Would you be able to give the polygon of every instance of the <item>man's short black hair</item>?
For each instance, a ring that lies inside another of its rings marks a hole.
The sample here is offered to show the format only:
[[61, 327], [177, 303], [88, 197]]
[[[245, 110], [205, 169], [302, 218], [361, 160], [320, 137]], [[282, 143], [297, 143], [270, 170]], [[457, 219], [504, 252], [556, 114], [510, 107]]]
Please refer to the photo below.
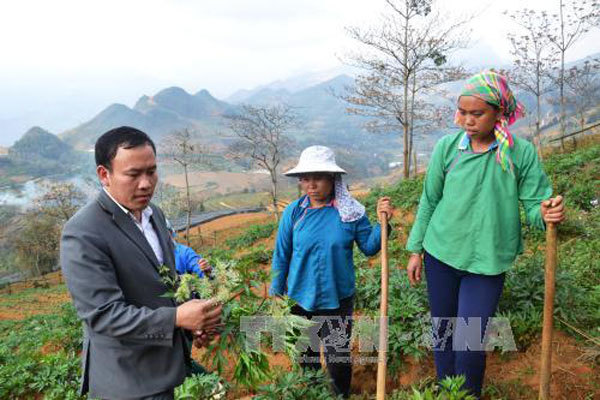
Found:
[[95, 156], [96, 166], [102, 165], [111, 171], [111, 162], [115, 157], [119, 148], [129, 149], [149, 144], [156, 155], [156, 148], [154, 143], [148, 135], [142, 131], [132, 127], [126, 126], [122, 126], [108, 131], [98, 138], [95, 144]]

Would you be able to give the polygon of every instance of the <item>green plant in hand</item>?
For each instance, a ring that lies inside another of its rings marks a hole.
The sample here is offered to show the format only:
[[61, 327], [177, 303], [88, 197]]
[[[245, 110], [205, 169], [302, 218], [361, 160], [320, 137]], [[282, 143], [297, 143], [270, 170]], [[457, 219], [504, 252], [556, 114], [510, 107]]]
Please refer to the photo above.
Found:
[[195, 274], [186, 273], [174, 278], [170, 276], [169, 268], [163, 265], [159, 270], [163, 281], [171, 290], [164, 295], [174, 298], [178, 303], [182, 303], [191, 299], [198, 297], [204, 299], [214, 298], [221, 303], [226, 303], [234, 296], [241, 291], [243, 291], [245, 286], [238, 273], [235, 267], [235, 261], [217, 260], [214, 266], [213, 275], [214, 279], [201, 278]]
[[292, 301], [288, 299], [278, 300], [271, 298], [262, 298], [251, 291], [247, 291], [224, 306], [224, 317], [225, 325], [221, 334], [217, 340], [209, 345], [203, 359], [213, 363], [220, 374], [229, 362], [226, 357], [227, 353], [236, 355], [236, 362], [234, 370], [234, 379], [236, 383], [253, 391], [261, 384], [272, 378], [272, 371], [265, 351], [269, 346], [268, 335], [263, 335], [264, 339], [259, 348], [250, 348], [247, 344], [247, 334], [241, 330], [242, 320], [257, 317], [266, 317], [276, 325], [271, 331], [283, 335], [284, 349], [290, 358], [295, 359], [299, 354], [297, 343], [307, 342], [304, 333], [312, 323], [301, 316], [291, 315]]
[[220, 376], [230, 361], [226, 358], [226, 354], [236, 354], [236, 360], [233, 377], [236, 383], [253, 391], [261, 384], [271, 378], [271, 370], [267, 355], [262, 349], [249, 349], [246, 345], [246, 333], [241, 330], [242, 319], [263, 316], [276, 317], [278, 332], [284, 334], [285, 352], [293, 358], [298, 355], [296, 343], [300, 341], [305, 331], [311, 324], [308, 320], [291, 314], [292, 303], [288, 298], [281, 301], [256, 295], [256, 288], [264, 285], [270, 276], [260, 269], [256, 268], [255, 257], [247, 257], [241, 260], [212, 259], [214, 279], [200, 278], [194, 274], [184, 274], [178, 277], [172, 277], [169, 268], [164, 266], [159, 270], [163, 281], [169, 290], [165, 295], [181, 303], [197, 297], [205, 299], [214, 298], [223, 304], [223, 324], [222, 331], [215, 341], [209, 344], [204, 355], [204, 361], [213, 364]]

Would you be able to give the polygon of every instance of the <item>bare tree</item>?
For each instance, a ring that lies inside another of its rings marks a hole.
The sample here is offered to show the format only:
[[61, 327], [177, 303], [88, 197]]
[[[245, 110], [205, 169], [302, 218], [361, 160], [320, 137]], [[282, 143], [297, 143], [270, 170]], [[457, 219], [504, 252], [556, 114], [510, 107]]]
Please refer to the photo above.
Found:
[[[153, 201], [158, 205], [173, 223], [173, 219], [177, 219], [185, 216], [186, 218], [189, 208], [186, 193], [173, 185], [159, 181], [153, 199]], [[204, 211], [204, 198], [201, 196], [197, 196], [198, 192], [198, 188], [194, 187], [196, 196], [192, 196], [190, 192], [191, 209], [194, 210]], [[211, 190], [216, 187], [211, 186]]]
[[203, 160], [203, 156], [207, 151], [205, 147], [197, 143], [193, 134], [187, 127], [183, 129], [173, 132], [165, 138], [163, 145], [163, 154], [169, 159], [177, 163], [183, 168], [185, 183], [186, 233], [186, 243], [189, 247], [190, 241], [189, 233], [191, 222], [191, 217], [193, 209], [193, 204], [190, 191], [189, 172], [192, 165], [200, 164]]
[[[579, 129], [583, 130], [585, 126], [585, 120], [587, 112], [600, 103], [600, 65], [599, 60], [590, 61], [586, 60], [582, 66], [574, 66], [567, 70], [565, 77], [566, 90], [569, 97], [568, 104], [574, 108], [574, 118], [579, 125]], [[576, 143], [574, 135], [572, 143]]]
[[[410, 172], [411, 165], [416, 165], [416, 147], [414, 143], [415, 132], [422, 133], [445, 127], [445, 122], [451, 112], [446, 104], [429, 101], [434, 97], [439, 100], [448, 94], [437, 85], [442, 83], [466, 78], [468, 74], [462, 67], [437, 67], [437, 69], [428, 69], [412, 74], [409, 89], [407, 122], [404, 124], [404, 99], [401, 93], [402, 89], [402, 83], [397, 77], [388, 75], [384, 73], [374, 72], [367, 76], [361, 75], [356, 78], [354, 86], [346, 87], [346, 93], [336, 95], [352, 105], [347, 108], [348, 113], [371, 117], [365, 125], [370, 132], [391, 132], [403, 130], [408, 125], [408, 143], [407, 150], [408, 158], [405, 162], [406, 170]], [[414, 174], [418, 173], [415, 166]]]
[[[411, 80], [410, 94], [409, 125], [409, 172], [412, 164], [414, 168], [414, 175], [418, 174], [417, 157], [417, 151], [414, 142], [415, 133], [423, 134], [440, 129], [448, 128], [455, 108], [454, 98], [448, 103], [449, 93], [440, 86], [441, 83], [465, 79], [471, 74], [461, 66], [440, 66], [436, 64], [436, 68], [428, 68], [413, 74]], [[438, 60], [437, 63], [445, 62], [445, 57]], [[434, 96], [436, 101], [430, 101]]]
[[537, 12], [530, 9], [526, 9], [508, 15], [523, 29], [521, 34], [512, 33], [508, 35], [512, 48], [511, 53], [514, 58], [514, 66], [509, 73], [511, 80], [516, 86], [533, 95], [536, 99], [536, 107], [534, 141], [539, 157], [542, 157], [540, 138], [541, 128], [541, 102], [543, 96], [552, 90], [552, 70], [558, 59], [551, 46], [547, 33], [552, 24], [546, 11]]
[[368, 130], [372, 132], [378, 132], [397, 131], [403, 128], [405, 123], [404, 118], [404, 103], [402, 97], [395, 91], [402, 84], [396, 77], [374, 71], [368, 75], [359, 75], [355, 80], [354, 86], [347, 88], [348, 94], [340, 96], [353, 106], [347, 107], [347, 111], [354, 114], [371, 117], [365, 125]]
[[230, 145], [229, 152], [233, 159], [246, 160], [250, 158], [251, 163], [267, 170], [271, 180], [271, 198], [277, 220], [279, 216], [277, 204], [278, 200], [277, 184], [278, 180], [278, 169], [284, 156], [290, 149], [293, 143], [292, 139], [287, 136], [289, 129], [297, 125], [298, 121], [297, 117], [291, 108], [286, 104], [271, 106], [259, 106], [243, 105], [238, 113], [224, 116], [228, 122], [228, 126], [238, 139]]
[[414, 137], [418, 134], [422, 136], [433, 131], [446, 129], [454, 124], [449, 122], [454, 120], [453, 116], [457, 107], [454, 99], [447, 104], [435, 104], [422, 101], [415, 102], [414, 117], [414, 122], [411, 121], [410, 133], [411, 141], [410, 146], [412, 157], [410, 163], [413, 169], [413, 175], [416, 176], [418, 172], [417, 157], [417, 148], [412, 142]]
[[389, 129], [395, 127], [401, 128], [403, 132], [404, 177], [409, 177], [410, 159], [410, 129], [415, 102], [413, 98], [419, 90], [420, 82], [420, 73], [435, 70], [446, 63], [448, 55], [455, 50], [466, 46], [465, 35], [460, 31], [469, 19], [458, 21], [449, 21], [448, 17], [433, 10], [434, 0], [386, 0], [391, 12], [384, 17], [380, 26], [366, 30], [356, 27], [346, 29], [351, 37], [362, 44], [369, 53], [350, 55], [348, 63], [367, 71], [364, 75], [358, 77], [353, 95], [347, 96], [347, 101], [354, 105], [348, 112], [373, 117], [382, 121], [380, 125], [374, 120], [370, 122], [372, 129], [376, 127]]
[[[600, 14], [600, 4], [595, 0], [559, 0], [559, 9], [557, 13], [549, 15], [552, 23], [551, 27], [546, 31], [549, 40], [560, 53], [560, 65], [557, 78], [560, 91], [560, 131], [561, 137], [565, 135], [566, 131], [566, 105], [564, 89], [565, 89], [565, 54], [593, 25], [598, 23], [598, 19]], [[564, 150], [564, 140], [561, 139], [561, 145]]]
[[46, 192], [33, 200], [33, 206], [22, 218], [23, 225], [12, 240], [12, 245], [16, 255], [19, 269], [32, 275], [39, 276], [51, 271], [57, 265], [58, 259], [60, 235], [62, 226], [77, 210], [86, 201], [86, 196], [73, 183], [51, 183], [46, 185]]

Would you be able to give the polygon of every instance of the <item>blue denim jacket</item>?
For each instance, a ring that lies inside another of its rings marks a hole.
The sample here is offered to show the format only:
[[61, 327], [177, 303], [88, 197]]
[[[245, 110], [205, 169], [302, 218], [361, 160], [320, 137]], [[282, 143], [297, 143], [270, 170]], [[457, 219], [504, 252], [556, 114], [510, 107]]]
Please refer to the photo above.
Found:
[[279, 226], [272, 264], [272, 280], [270, 290], [270, 295], [281, 295], [286, 294], [307, 311], [339, 308], [339, 301], [353, 295], [355, 291], [355, 277], [353, 259], [353, 245], [355, 241], [361, 251], [368, 256], [374, 255], [380, 250], [381, 230], [379, 224], [372, 227], [366, 215], [357, 221], [346, 223], [342, 222], [337, 209], [331, 204], [321, 208], [311, 208], [308, 196], [304, 196], [290, 204], [284, 211]]

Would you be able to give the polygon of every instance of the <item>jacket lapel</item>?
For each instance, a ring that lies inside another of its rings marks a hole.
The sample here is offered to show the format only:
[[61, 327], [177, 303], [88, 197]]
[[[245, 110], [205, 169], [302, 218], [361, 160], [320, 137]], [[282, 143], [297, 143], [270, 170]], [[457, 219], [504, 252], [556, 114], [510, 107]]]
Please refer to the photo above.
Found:
[[141, 250], [151, 263], [158, 272], [159, 264], [155, 254], [147, 240], [143, 234], [135, 224], [131, 217], [123, 212], [115, 202], [102, 190], [101, 190], [97, 200], [101, 207], [112, 215], [112, 217], [116, 224], [135, 245]]

